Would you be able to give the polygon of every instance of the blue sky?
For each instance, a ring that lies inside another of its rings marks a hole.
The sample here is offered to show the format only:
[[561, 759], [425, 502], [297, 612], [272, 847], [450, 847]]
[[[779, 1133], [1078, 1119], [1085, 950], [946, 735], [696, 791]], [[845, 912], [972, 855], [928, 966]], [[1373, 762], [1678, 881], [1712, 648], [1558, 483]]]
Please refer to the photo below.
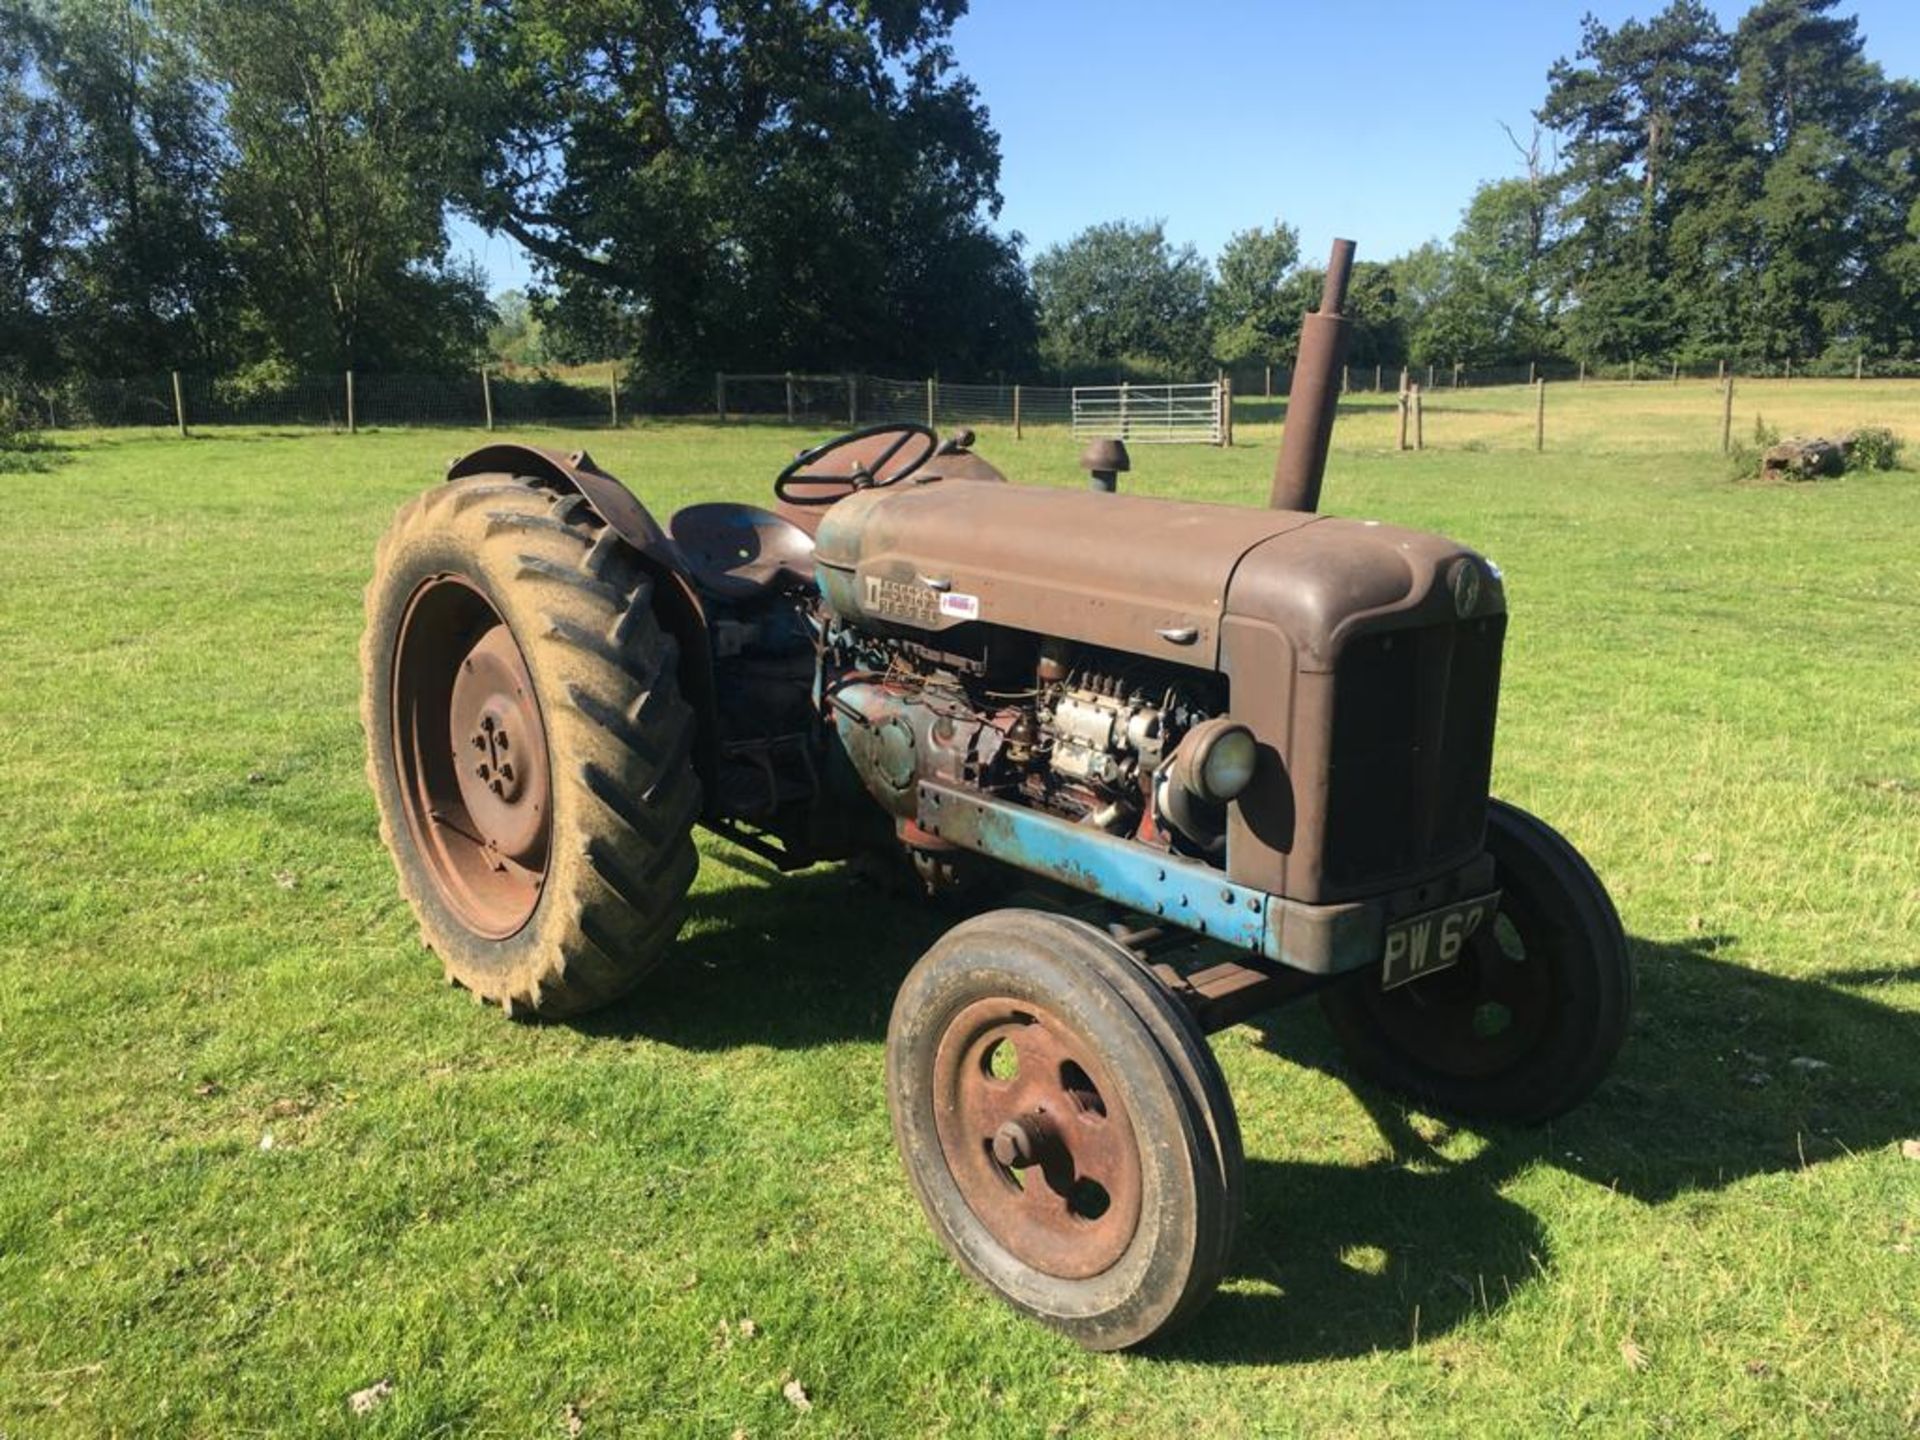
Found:
[[[1383, 259], [1451, 231], [1476, 182], [1517, 171], [1519, 162], [1499, 122], [1525, 136], [1551, 61], [1576, 49], [1583, 10], [1610, 24], [1661, 9], [1661, 0], [1496, 0], [1492, 3], [1386, 0], [1341, 5], [1247, 0], [977, 0], [953, 35], [959, 67], [976, 82], [1003, 144], [1001, 228], [1025, 235], [1028, 258], [1091, 223], [1118, 218], [1164, 219], [1170, 236], [1214, 255], [1231, 232], [1282, 218], [1300, 228], [1304, 254], [1317, 262], [1337, 233], [1358, 240], [1361, 256]], [[1920, 77], [1920, 4], [1913, 0], [1857, 0], [1840, 11], [1859, 15], [1870, 55], [1892, 74]], [[477, 256], [499, 289], [527, 283], [529, 265], [516, 244], [463, 223], [455, 228], [455, 249]], [[1715, 2], [1712, 6], [1730, 28], [1747, 5]]]

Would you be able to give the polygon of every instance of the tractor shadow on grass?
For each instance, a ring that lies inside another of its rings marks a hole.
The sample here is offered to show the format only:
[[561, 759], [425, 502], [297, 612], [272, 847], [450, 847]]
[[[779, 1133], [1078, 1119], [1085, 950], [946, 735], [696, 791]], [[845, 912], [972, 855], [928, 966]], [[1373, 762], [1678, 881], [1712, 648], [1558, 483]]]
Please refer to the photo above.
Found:
[[[1255, 1022], [1265, 1045], [1283, 1057], [1350, 1082], [1393, 1152], [1393, 1158], [1355, 1167], [1249, 1159], [1245, 1214], [1235, 1264], [1223, 1293], [1164, 1352], [1182, 1359], [1226, 1363], [1289, 1363], [1408, 1348], [1494, 1310], [1554, 1267], [1549, 1237], [1535, 1216], [1504, 1193], [1510, 1182], [1538, 1166], [1554, 1167], [1646, 1205], [1881, 1147], [1920, 1132], [1920, 1077], [1912, 1063], [1920, 1028], [1915, 1016], [1820, 982], [1777, 977], [1717, 958], [1733, 939], [1712, 936], [1674, 943], [1634, 940], [1640, 985], [1634, 1028], [1615, 1070], [1586, 1104], [1550, 1126], [1533, 1129], [1478, 1127], [1459, 1135], [1441, 1122], [1416, 1118], [1395, 1098], [1351, 1079], [1325, 1026], [1302, 1005]], [[1861, 971], [1862, 983], [1910, 983], [1914, 971]]]
[[570, 1023], [587, 1033], [617, 1038], [644, 1037], [691, 1050], [720, 1050], [742, 1045], [807, 1048], [853, 1040], [883, 1040], [894, 994], [916, 960], [961, 915], [925, 901], [905, 899], [850, 866], [832, 865], [783, 876], [767, 863], [730, 847], [705, 852], [702, 872], [732, 871], [722, 886], [699, 889], [690, 899], [688, 922], [662, 970], [630, 1000]]
[[[1392, 1157], [1355, 1165], [1248, 1157], [1239, 1243], [1223, 1290], [1192, 1324], [1151, 1353], [1199, 1363], [1274, 1364], [1347, 1357], [1423, 1344], [1501, 1306], [1554, 1269], [1552, 1242], [1539, 1218], [1505, 1191], [1536, 1167], [1552, 1167], [1646, 1205], [1883, 1146], [1920, 1132], [1920, 1073], [1913, 1065], [1920, 1019], [1831, 984], [1778, 977], [1718, 958], [1734, 939], [1709, 935], [1677, 942], [1633, 941], [1640, 985], [1634, 1027], [1616, 1069], [1588, 1102], [1550, 1127], [1453, 1129], [1352, 1078], [1314, 1005], [1301, 1003], [1252, 1022], [1273, 1055], [1349, 1083], [1390, 1147]], [[631, 1002], [576, 1023], [591, 1034], [648, 1038], [699, 1051], [749, 1044], [797, 1048], [883, 1039], [895, 989], [917, 957], [959, 916], [888, 892], [836, 866], [784, 877], [742, 854], [707, 855], [735, 872], [733, 883], [696, 894], [687, 931], [668, 970]], [[1861, 969], [1835, 975], [1857, 985], [1913, 983], [1916, 971]]]

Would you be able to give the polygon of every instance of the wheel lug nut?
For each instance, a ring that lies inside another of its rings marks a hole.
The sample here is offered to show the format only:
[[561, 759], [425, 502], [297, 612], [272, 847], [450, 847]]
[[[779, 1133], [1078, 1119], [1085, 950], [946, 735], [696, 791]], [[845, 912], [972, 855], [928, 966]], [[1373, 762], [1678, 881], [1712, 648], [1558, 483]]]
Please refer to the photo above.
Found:
[[496, 733], [494, 737], [500, 750], [505, 752], [509, 747], [508, 733], [501, 727]]
[[484, 736], [476, 732], [471, 738], [471, 743], [474, 748], [484, 750], [486, 747], [486, 741]]
[[510, 764], [502, 763], [499, 769], [499, 774], [502, 780], [510, 782], [513, 778], [513, 771]]
[[495, 728], [495, 719], [490, 715], [483, 718], [482, 725], [484, 730], [491, 733]]
[[490, 783], [490, 789], [497, 795], [503, 794], [503, 787], [500, 780], [496, 779]]
[[476, 775], [482, 780], [487, 780], [491, 773], [490, 768], [486, 763], [481, 763], [476, 768]]

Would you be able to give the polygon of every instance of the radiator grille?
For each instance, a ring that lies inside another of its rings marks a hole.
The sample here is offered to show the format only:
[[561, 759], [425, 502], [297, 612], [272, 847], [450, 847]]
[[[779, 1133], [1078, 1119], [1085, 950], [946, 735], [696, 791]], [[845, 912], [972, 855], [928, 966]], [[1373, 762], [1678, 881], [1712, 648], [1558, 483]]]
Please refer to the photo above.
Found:
[[1433, 870], [1471, 854], [1483, 842], [1505, 616], [1499, 615], [1468, 621], [1357, 637], [1346, 646], [1336, 668], [1324, 875], [1329, 890], [1366, 889]]

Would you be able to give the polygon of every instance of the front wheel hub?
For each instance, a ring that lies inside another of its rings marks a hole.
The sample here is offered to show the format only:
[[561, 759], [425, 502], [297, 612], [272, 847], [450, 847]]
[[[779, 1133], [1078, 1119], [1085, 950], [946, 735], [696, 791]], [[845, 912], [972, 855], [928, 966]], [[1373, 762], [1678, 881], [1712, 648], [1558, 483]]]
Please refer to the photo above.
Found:
[[943, 1159], [973, 1214], [1013, 1256], [1037, 1270], [1062, 1279], [1086, 1279], [1110, 1268], [1126, 1253], [1139, 1225], [1143, 1185], [1141, 1156], [1130, 1118], [1101, 1060], [1081, 1035], [1058, 1015], [1033, 1003], [1008, 997], [978, 1001], [961, 1010], [946, 1027], [934, 1060], [935, 1123]]

